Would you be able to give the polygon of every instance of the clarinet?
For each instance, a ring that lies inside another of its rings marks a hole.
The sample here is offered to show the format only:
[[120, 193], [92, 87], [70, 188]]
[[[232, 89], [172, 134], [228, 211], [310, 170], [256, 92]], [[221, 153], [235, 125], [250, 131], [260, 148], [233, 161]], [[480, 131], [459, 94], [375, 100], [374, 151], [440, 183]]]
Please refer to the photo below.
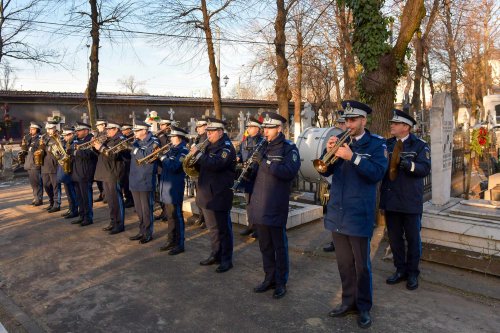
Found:
[[263, 137], [256, 146], [251, 156], [247, 159], [240, 175], [235, 181], [231, 189], [235, 193], [240, 184], [247, 175], [248, 172], [253, 163], [253, 157], [258, 153], [266, 146], [267, 146], [267, 140]]

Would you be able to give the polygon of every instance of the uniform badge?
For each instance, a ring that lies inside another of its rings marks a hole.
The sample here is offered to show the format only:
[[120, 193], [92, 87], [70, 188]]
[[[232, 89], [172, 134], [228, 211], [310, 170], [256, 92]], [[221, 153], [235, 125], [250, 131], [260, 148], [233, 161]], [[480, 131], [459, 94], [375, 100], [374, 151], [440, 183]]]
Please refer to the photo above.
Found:
[[292, 160], [295, 162], [297, 162], [298, 158], [297, 153], [294, 151], [292, 154]]
[[223, 151], [221, 156], [223, 159], [227, 158], [228, 154], [227, 151]]
[[388, 155], [388, 150], [386, 149], [384, 149], [384, 154], [385, 158], [389, 158], [388, 157], [389, 153]]
[[427, 149], [426, 152], [426, 159], [430, 159], [430, 153]]

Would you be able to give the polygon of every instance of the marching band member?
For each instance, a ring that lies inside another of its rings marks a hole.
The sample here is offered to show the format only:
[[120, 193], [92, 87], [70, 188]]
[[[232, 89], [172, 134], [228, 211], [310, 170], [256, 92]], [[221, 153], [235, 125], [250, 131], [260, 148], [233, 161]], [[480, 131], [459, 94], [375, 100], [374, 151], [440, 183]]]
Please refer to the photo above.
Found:
[[[211, 238], [211, 252], [208, 258], [200, 262], [200, 265], [212, 265], [216, 263], [220, 263], [215, 272], [222, 273], [228, 271], [233, 267], [232, 259], [233, 249], [233, 238], [230, 211], [232, 206], [233, 192], [231, 189], [235, 176], [235, 150], [228, 136], [224, 132], [224, 121], [213, 118], [208, 118], [206, 127], [209, 144], [197, 164], [200, 170], [197, 187], [196, 203], [200, 207]], [[198, 150], [195, 145], [190, 152], [194, 153]]]
[[151, 154], [154, 150], [158, 149], [160, 144], [156, 137], [149, 131], [150, 125], [142, 121], [136, 121], [133, 129], [136, 140], [134, 141], [131, 154], [131, 163], [129, 181], [129, 185], [133, 196], [135, 209], [139, 219], [139, 232], [137, 235], [130, 237], [130, 240], [139, 240], [142, 245], [153, 240], [153, 215], [154, 197], [157, 175], [157, 163], [139, 165], [137, 161]]
[[97, 153], [92, 149], [78, 149], [78, 145], [84, 144], [92, 140], [93, 136], [90, 132], [92, 128], [88, 124], [81, 122], [77, 122], [75, 127], [76, 137], [71, 146], [70, 153], [74, 156], [72, 166], [72, 179], [75, 183], [75, 187], [77, 195], [80, 212], [80, 218], [71, 222], [73, 224], [79, 224], [82, 226], [87, 226], [93, 224], [93, 205], [92, 184], [94, 180], [94, 176], [97, 162]]
[[[98, 119], [97, 118], [96, 123], [97, 132], [95, 133], [95, 137], [104, 136], [106, 136], [106, 129], [107, 121], [104, 119]], [[94, 181], [97, 185], [99, 192], [99, 194], [98, 198], [94, 200], [94, 202], [98, 202], [105, 201], [103, 182], [101, 181]]]
[[[171, 121], [167, 119], [161, 119], [159, 123], [160, 130], [156, 135], [160, 143], [161, 148], [162, 147], [170, 143], [170, 139], [169, 135], [170, 131]], [[160, 220], [167, 221], [167, 214], [165, 205], [160, 199], [161, 213], [157, 216], [155, 216], [155, 220]], [[162, 170], [162, 165], [160, 164], [158, 168], [158, 184], [161, 178]]]
[[110, 216], [110, 224], [102, 230], [109, 231], [110, 235], [121, 233], [125, 230], [124, 219], [125, 210], [120, 182], [125, 171], [125, 163], [122, 157], [123, 153], [121, 151], [116, 153], [109, 150], [126, 139], [121, 133], [119, 124], [115, 122], [108, 122], [106, 126], [106, 134], [108, 139], [103, 143], [96, 141], [93, 146], [99, 154], [94, 178], [103, 183], [104, 193], [107, 200]]
[[[65, 173], [63, 167], [60, 165], [58, 165], [57, 178], [59, 183], [63, 183], [64, 187], [69, 206], [67, 211], [63, 214], [61, 216], [67, 219], [74, 218], [79, 216], [78, 209], [78, 201], [76, 193], [75, 186], [71, 178], [71, 173]], [[68, 126], [63, 128], [62, 134], [63, 136], [63, 140], [62, 145], [67, 152], [74, 139], [74, 127]]]
[[291, 183], [296, 176], [300, 168], [300, 157], [297, 147], [291, 142], [285, 139], [282, 129], [287, 120], [275, 112], [263, 112], [264, 119], [262, 125], [264, 129], [264, 135], [268, 143], [266, 148], [254, 154], [253, 162], [259, 165], [252, 192], [249, 197], [249, 202], [248, 206], [249, 218], [257, 228], [258, 232], [259, 245], [262, 256], [265, 275], [264, 281], [254, 288], [254, 292], [261, 293], [275, 287], [273, 298], [278, 299], [283, 297], [286, 293], [286, 285], [289, 273], [288, 250], [286, 231], [286, 226], [289, 210], [289, 198], [291, 190]]
[[[264, 140], [260, 132], [261, 130], [262, 122], [257, 119], [250, 116], [246, 124], [246, 127], [248, 135], [242, 142], [237, 153], [236, 158], [238, 163], [251, 163], [248, 160], [261, 140]], [[239, 235], [246, 236], [252, 234], [252, 238], [257, 238], [257, 231], [252, 222], [248, 218], [248, 207], [249, 197], [253, 187], [253, 181], [245, 181], [245, 179], [242, 183], [243, 191], [245, 194], [245, 198], [247, 205], [246, 209], [247, 211], [247, 219], [248, 225]], [[257, 166], [254, 166], [252, 172], [255, 176], [256, 172]]]
[[41, 134], [41, 126], [35, 122], [30, 122], [29, 133], [25, 138], [26, 144], [25, 149], [20, 153], [27, 156], [25, 158], [24, 168], [28, 173], [29, 181], [33, 191], [33, 198], [32, 205], [39, 206], [43, 204], [43, 191], [41, 171], [41, 167], [36, 165], [34, 159], [34, 153], [38, 148], [40, 140]]
[[[207, 121], [203, 120], [200, 120], [196, 122], [196, 128], [197, 136], [194, 142], [195, 146], [202, 142], [204, 142], [207, 138], [206, 127], [207, 129]], [[202, 210], [198, 205], [198, 211], [199, 213], [198, 218], [194, 223], [194, 225], [196, 225], [202, 228], [206, 228], [205, 221]], [[197, 179], [193, 179], [193, 183], [197, 193], [198, 180]]]
[[[129, 188], [130, 162], [131, 158], [129, 149], [122, 152], [122, 157], [124, 160], [125, 170], [123, 176], [121, 180], [121, 184], [124, 200], [124, 204], [125, 208], [129, 208], [134, 206], [132, 194]], [[132, 124], [122, 124], [121, 129], [122, 135], [127, 139], [134, 136], [132, 129], [133, 128]]]
[[175, 255], [184, 252], [184, 236], [185, 228], [182, 207], [185, 184], [185, 173], [182, 166], [182, 162], [189, 151], [186, 146], [186, 140], [187, 132], [177, 127], [173, 127], [168, 135], [170, 137], [171, 147], [169, 151], [164, 155], [160, 159], [162, 170], [160, 181], [160, 201], [164, 204], [168, 223], [167, 236], [167, 243], [158, 250], [162, 251], [169, 251], [168, 255]]
[[[395, 167], [388, 170], [381, 185], [380, 208], [384, 210], [388, 235], [396, 272], [387, 279], [386, 283], [392, 285], [407, 280], [406, 287], [410, 290], [418, 289], [419, 262], [421, 254], [421, 241], [420, 237], [421, 217], [423, 210], [423, 179], [430, 173], [431, 167], [430, 150], [426, 142], [416, 137], [410, 130], [417, 123], [411, 116], [400, 110], [393, 110], [394, 114], [391, 120], [390, 130], [393, 137], [387, 140], [387, 144], [390, 158], [390, 165]], [[407, 244], [407, 252], [405, 248], [405, 239]]]
[[52, 153], [52, 145], [54, 145], [54, 139], [50, 136], [58, 135], [57, 122], [50, 122], [46, 124], [47, 136], [44, 140], [45, 151], [44, 160], [41, 169], [42, 179], [44, 188], [49, 198], [49, 206], [46, 208], [49, 213], [60, 211], [61, 197], [61, 184], [57, 180], [57, 172], [59, 164], [56, 158]]
[[[387, 166], [387, 152], [384, 139], [366, 130], [367, 116], [373, 111], [368, 105], [355, 101], [343, 101], [344, 115], [349, 132], [350, 144], [345, 143], [336, 150], [335, 155], [338, 159], [335, 163], [330, 163], [323, 176], [332, 175], [332, 183], [330, 191], [330, 196], [324, 221], [326, 229], [331, 230], [336, 250], [337, 263], [342, 283], [342, 303], [328, 314], [332, 317], [340, 317], [352, 313], [359, 312], [358, 325], [362, 328], [368, 328], [371, 324], [370, 310], [372, 306], [372, 280], [370, 256], [370, 240], [372, 236], [375, 220], [375, 204], [377, 184], [384, 176]], [[332, 151], [339, 137], [332, 136], [327, 143], [327, 152]]]

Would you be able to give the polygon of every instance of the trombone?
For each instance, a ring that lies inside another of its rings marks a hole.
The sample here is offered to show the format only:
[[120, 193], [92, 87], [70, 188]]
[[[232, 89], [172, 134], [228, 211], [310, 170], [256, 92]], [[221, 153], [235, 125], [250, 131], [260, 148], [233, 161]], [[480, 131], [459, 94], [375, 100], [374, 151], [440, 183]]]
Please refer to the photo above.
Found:
[[339, 148], [342, 147], [345, 142], [349, 137], [350, 131], [350, 129], [347, 129], [346, 131], [337, 141], [330, 152], [328, 152], [324, 155], [322, 159], [316, 159], [313, 161], [313, 165], [316, 170], [320, 173], [325, 173], [327, 170], [329, 165], [333, 165], [338, 159], [339, 158], [335, 155]]
[[150, 154], [141, 159], [137, 159], [136, 161], [137, 165], [141, 166], [145, 164], [149, 164], [152, 163], [157, 160], [160, 156], [161, 155], [166, 154], [171, 148], [172, 144], [170, 143], [154, 151]]

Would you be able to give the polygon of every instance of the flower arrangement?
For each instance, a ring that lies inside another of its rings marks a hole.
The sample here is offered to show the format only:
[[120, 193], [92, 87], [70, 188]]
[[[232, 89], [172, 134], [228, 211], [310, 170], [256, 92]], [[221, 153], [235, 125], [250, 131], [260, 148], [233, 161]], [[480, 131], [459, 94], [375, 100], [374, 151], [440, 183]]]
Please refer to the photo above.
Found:
[[154, 117], [150, 117], [146, 120], [149, 122], [158, 122], [162, 119], [158, 116]]
[[52, 121], [59, 123], [60, 123], [61, 119], [61, 117], [59, 116], [53, 116], [52, 119]]
[[490, 143], [490, 137], [489, 133], [487, 129], [483, 127], [479, 127], [481, 128], [475, 129], [472, 131], [471, 146], [471, 151], [473, 151], [480, 157], [482, 156], [484, 148], [486, 148]]

